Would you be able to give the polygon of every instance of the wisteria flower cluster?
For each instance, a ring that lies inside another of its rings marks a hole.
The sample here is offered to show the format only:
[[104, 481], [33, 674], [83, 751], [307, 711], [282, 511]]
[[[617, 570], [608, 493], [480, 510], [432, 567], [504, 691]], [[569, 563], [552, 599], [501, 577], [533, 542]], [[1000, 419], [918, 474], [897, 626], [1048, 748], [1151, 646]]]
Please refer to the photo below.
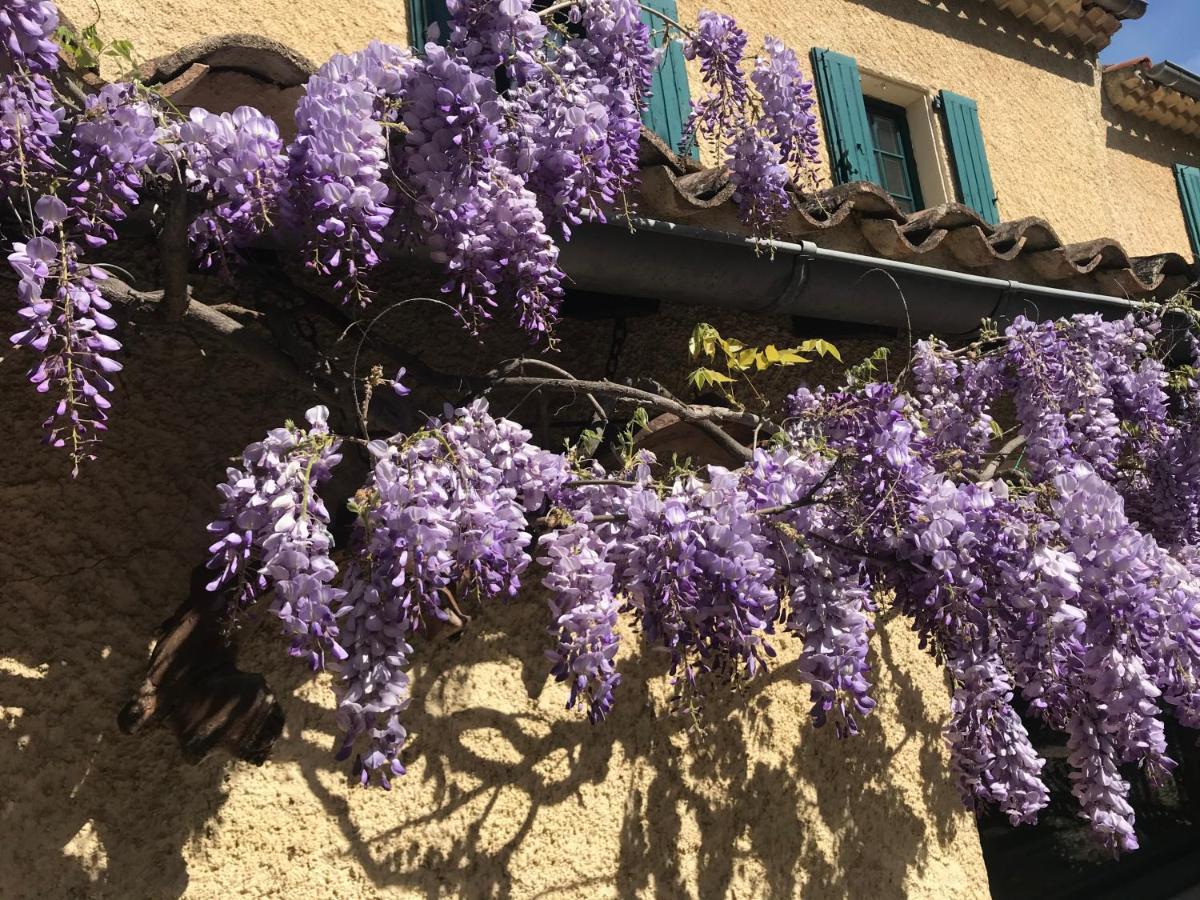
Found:
[[[269, 234], [276, 243], [298, 247], [302, 260], [356, 310], [372, 300], [371, 272], [387, 254], [416, 247], [446, 270], [445, 290], [471, 330], [499, 312], [511, 312], [523, 330], [551, 342], [563, 292], [558, 247], [581, 222], [602, 221], [613, 207], [626, 212], [637, 180], [641, 119], [660, 54], [652, 46], [651, 27], [636, 0], [581, 0], [539, 12], [530, 0], [448, 0], [449, 27], [417, 52], [376, 42], [356, 53], [336, 55], [309, 79], [295, 113], [295, 138], [285, 144], [277, 123], [248, 106], [219, 114], [196, 108], [185, 117], [142, 84], [108, 84], [86, 98], [82, 110], [68, 111], [52, 83], [61, 75], [53, 33], [59, 18], [51, 0], [10, 0], [0, 5], [0, 181], [24, 222], [27, 241], [39, 236], [43, 224], [31, 211], [42, 196], [61, 200], [65, 245], [56, 269], [73, 277], [84, 254], [116, 239], [118, 225], [146, 196], [180, 205], [174, 191], [184, 186], [189, 239], [198, 264], [235, 277], [243, 248]], [[695, 119], [711, 132], [725, 115], [736, 120], [729, 162], [748, 221], [765, 226], [786, 209], [789, 172], [809, 150], [811, 88], [800, 75], [794, 54], [770, 40], [751, 78], [760, 112], [747, 119], [747, 81], [737, 68], [744, 37], [731, 20], [703, 18], [697, 35], [708, 35], [699, 53], [716, 89], [738, 99], [701, 107]], [[90, 393], [65, 396], [69, 416], [80, 422], [76, 444], [94, 442], [101, 418]], [[655, 27], [673, 34], [681, 24], [655, 20]]]
[[[292, 509], [315, 488], [338, 453], [318, 411], [312, 430], [281, 429], [247, 450], [244, 468], [231, 470], [214, 556], [234, 612], [268, 594], [297, 651], [336, 672], [342, 757], [354, 756], [357, 779], [386, 785], [401, 772], [412, 654], [423, 634], [482, 602], [510, 599], [535, 582], [548, 598], [548, 672], [566, 686], [566, 700], [599, 725], [621, 699], [622, 619], [667, 656], [677, 709], [697, 717], [712, 691], [760, 677], [784, 642], [795, 641], [798, 675], [810, 687], [812, 721], [851, 739], [874, 710], [870, 645], [876, 612], [885, 605], [909, 620], [920, 641], [944, 666], [953, 687], [946, 730], [954, 778], [968, 806], [998, 808], [1015, 824], [1034, 822], [1050, 797], [1030, 722], [1063, 734], [1073, 793], [1099, 842], [1116, 854], [1138, 846], [1130, 779], [1160, 784], [1172, 777], [1163, 717], [1200, 726], [1200, 566], [1191, 542], [1196, 528], [1196, 369], [1167, 370], [1159, 323], [1148, 314], [1113, 322], [1087, 317], [1038, 324], [1022, 319], [959, 350], [931, 340], [917, 347], [909, 394], [896, 384], [852, 379], [840, 390], [798, 388], [788, 400], [786, 424], [740, 468], [674, 469], [664, 478], [651, 453], [630, 450], [613, 472], [574, 454], [542, 451], [516, 423], [493, 417], [483, 401], [447, 413], [418, 431], [371, 443], [372, 475], [350, 504], [358, 518], [343, 572], [296, 591], [297, 572], [330, 571], [328, 536], [298, 541]], [[346, 648], [323, 655], [311, 650], [313, 634]], [[328, 521], [318, 505], [311, 521]]]
[[699, 16], [697, 27], [685, 43], [685, 56], [699, 61], [705, 92], [694, 105], [684, 144], [709, 144], [716, 154], [724, 154], [735, 191], [733, 197], [745, 222], [757, 233], [768, 234], [792, 205], [787, 187], [792, 180], [809, 179], [819, 155], [813, 84], [804, 77], [796, 53], [770, 34], [764, 38], [762, 52], [755, 59], [748, 79], [743, 69], [748, 36], [729, 15], [704, 10]]
[[336, 661], [348, 657], [340, 641], [336, 614], [345, 591], [333, 584], [339, 571], [330, 557], [334, 542], [329, 530], [330, 514], [318, 492], [341, 460], [340, 441], [329, 433], [326, 407], [315, 407], [306, 413], [307, 430], [290, 423], [269, 433], [263, 441], [253, 443], [243, 450], [241, 467], [228, 468], [226, 483], [220, 487], [223, 498], [221, 517], [210, 524], [208, 532], [216, 538], [210, 549], [209, 567], [218, 573], [208, 590], [225, 590], [235, 597], [235, 611], [248, 608], [270, 587], [270, 612], [279, 618], [291, 639], [290, 654], [307, 659], [314, 671], [324, 666], [327, 651]]
[[229, 113], [215, 114], [199, 108], [192, 110], [187, 121], [177, 125], [180, 146], [175, 149], [175, 159], [164, 153], [170, 163], [187, 167], [185, 176], [190, 191], [206, 193], [209, 208], [191, 223], [190, 232], [192, 244], [205, 265], [230, 270], [229, 256], [272, 227], [285, 186], [287, 161], [277, 124], [254, 108], [242, 106]]

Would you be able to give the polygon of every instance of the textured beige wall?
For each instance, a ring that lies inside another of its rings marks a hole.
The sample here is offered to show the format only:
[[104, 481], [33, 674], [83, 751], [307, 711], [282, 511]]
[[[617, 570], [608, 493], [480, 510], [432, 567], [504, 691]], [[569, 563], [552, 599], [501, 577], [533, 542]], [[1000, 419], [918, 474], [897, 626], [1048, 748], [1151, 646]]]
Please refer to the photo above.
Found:
[[206, 37], [237, 33], [251, 33], [274, 39], [303, 54], [319, 65], [336, 52], [353, 52], [373, 39], [402, 44], [407, 42], [407, 3], [403, 0], [315, 0], [309, 3], [302, 0], [56, 0], [60, 9], [79, 29], [98, 20], [99, 33], [110, 39], [121, 38], [131, 40], [137, 53], [146, 60], [161, 56]]
[[1122, 238], [1132, 253], [1149, 253], [1172, 247], [1190, 258], [1191, 252], [1173, 167], [1177, 163], [1200, 167], [1200, 141], [1117, 109], [1104, 98], [1106, 159], [1107, 167], [1107, 193], [1113, 216], [1134, 226], [1135, 234]]
[[[188, 767], [164, 731], [129, 739], [116, 731], [114, 714], [140, 678], [150, 634], [174, 607], [205, 544], [203, 524], [212, 516], [224, 460], [269, 425], [298, 414], [312, 401], [195, 335], [149, 329], [130, 338], [104, 458], [71, 483], [63, 457], [39, 447], [34, 434], [42, 409], [21, 376], [25, 359], [10, 355], [0, 367], [0, 432], [9, 462], [0, 471], [0, 862], [0, 896], [150, 898], [453, 896], [940, 897], [987, 898], [986, 878], [974, 823], [956, 797], [941, 736], [949, 702], [942, 675], [901, 621], [888, 623], [872, 641], [880, 707], [856, 739], [844, 741], [807, 723], [808, 695], [789, 665], [794, 653], [784, 640], [781, 664], [739, 696], [714, 702], [704, 730], [693, 735], [665, 711], [662, 660], [624, 648], [619, 702], [611, 719], [597, 728], [564, 707], [566, 690], [546, 677], [546, 605], [532, 594], [482, 612], [461, 640], [417, 647], [410, 772], [389, 793], [350, 789], [332, 753], [329, 685], [289, 659], [269, 624], [250, 636], [243, 664], [268, 676], [288, 713], [287, 733], [264, 768], [217, 759]], [[395, 322], [395, 335], [445, 367], [480, 366], [522, 344], [495, 339], [480, 352], [443, 313], [410, 310]], [[624, 366], [678, 384], [685, 339], [697, 312], [668, 309], [663, 316], [631, 320]], [[612, 325], [567, 322], [561, 359], [584, 375], [602, 372]], [[723, 331], [755, 341], [787, 339], [788, 320], [716, 318]], [[862, 355], [879, 340], [841, 338], [846, 353]]]

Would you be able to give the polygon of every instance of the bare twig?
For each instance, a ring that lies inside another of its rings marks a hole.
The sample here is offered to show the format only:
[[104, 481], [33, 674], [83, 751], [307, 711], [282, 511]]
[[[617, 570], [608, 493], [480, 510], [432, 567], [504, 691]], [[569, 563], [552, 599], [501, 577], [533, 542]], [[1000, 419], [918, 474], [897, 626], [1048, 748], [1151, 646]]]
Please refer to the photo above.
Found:
[[832, 538], [815, 531], [810, 531], [803, 535], [806, 539], [810, 538], [829, 547], [866, 561], [884, 566], [893, 567], [904, 565], [900, 560], [868, 553], [842, 544]]
[[777, 515], [821, 502], [816, 498], [817, 493], [830, 481], [841, 459], [835, 459], [822, 477], [804, 497], [790, 503], [771, 507], [764, 507], [757, 510], [756, 514], [762, 516]]
[[[505, 362], [488, 374], [489, 378], [501, 377], [515, 371], [523, 374], [523, 370], [526, 366], [539, 368], [572, 381], [577, 381], [576, 377], [567, 370], [543, 360], [527, 358], [515, 358]], [[586, 397], [601, 420], [607, 422], [608, 416], [604, 408], [592, 394], [588, 393]]]

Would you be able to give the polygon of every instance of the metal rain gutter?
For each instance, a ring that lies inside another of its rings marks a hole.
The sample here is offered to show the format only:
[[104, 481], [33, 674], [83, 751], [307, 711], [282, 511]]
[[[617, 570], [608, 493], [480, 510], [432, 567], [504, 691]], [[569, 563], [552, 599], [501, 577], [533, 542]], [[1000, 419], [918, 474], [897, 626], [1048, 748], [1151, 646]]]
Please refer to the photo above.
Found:
[[1090, 0], [1089, 6], [1099, 7], [1110, 13], [1116, 18], [1125, 20], [1141, 18], [1147, 10], [1147, 0]]
[[1200, 76], [1170, 61], [1165, 61], [1149, 67], [1145, 73], [1152, 81], [1190, 97], [1200, 100]]
[[632, 218], [619, 225], [580, 225], [571, 241], [561, 247], [560, 262], [572, 286], [592, 292], [781, 315], [791, 315], [889, 327], [920, 333], [967, 334], [976, 331], [984, 317], [1006, 322], [1022, 314], [1041, 320], [1085, 312], [1116, 318], [1138, 309], [1139, 303], [1123, 299], [959, 272], [824, 248], [809, 242], [763, 241], [724, 232], [652, 219]]

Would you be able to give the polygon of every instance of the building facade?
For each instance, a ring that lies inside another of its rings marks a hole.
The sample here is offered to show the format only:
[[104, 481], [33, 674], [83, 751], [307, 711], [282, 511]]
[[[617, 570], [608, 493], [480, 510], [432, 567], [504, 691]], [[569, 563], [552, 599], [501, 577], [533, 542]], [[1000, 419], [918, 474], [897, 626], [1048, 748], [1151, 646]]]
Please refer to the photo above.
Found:
[[[941, 734], [949, 699], [944, 677], [899, 619], [881, 617], [871, 653], [880, 707], [853, 740], [810, 727], [806, 689], [788, 670], [786, 652], [771, 677], [713, 708], [706, 728], [693, 733], [668, 714], [666, 676], [659, 661], [623, 650], [624, 697], [599, 729], [565, 708], [565, 690], [546, 677], [543, 606], [535, 595], [481, 612], [465, 639], [428, 648], [415, 665], [410, 770], [389, 793], [354, 790], [334, 759], [330, 686], [292, 663], [268, 627], [246, 638], [246, 668], [265, 673], [284, 703], [289, 725], [265, 767], [214, 757], [189, 767], [165, 729], [134, 739], [117, 733], [114, 714], [144, 672], [148, 637], [177, 603], [205, 541], [225, 460], [268, 427], [303, 410], [304, 388], [183, 330], [130, 339], [119, 419], [98, 466], [78, 483], [64, 480], [61, 460], [39, 449], [31, 427], [41, 407], [15, 366], [0, 368], [0, 404], [11, 458], [25, 461], [0, 472], [0, 498], [12, 536], [0, 543], [0, 588], [11, 614], [0, 638], [0, 895], [17, 897], [442, 896], [500, 897], [637, 896], [988, 897], [988, 878], [976, 823], [957, 796]], [[825, 201], [791, 220], [791, 237], [864, 254], [1114, 296], [1158, 296], [1188, 281], [1189, 231], [1178, 171], [1200, 165], [1197, 133], [1159, 115], [1154, 99], [1133, 104], [1096, 62], [1095, 49], [1121, 20], [1103, 4], [1066, 0], [804, 0], [731, 0], [726, 4], [757, 40], [768, 31], [803, 53], [819, 76], [822, 135], [833, 149], [817, 174]], [[177, 103], [221, 110], [250, 102], [286, 123], [313, 63], [376, 38], [404, 44], [440, 11], [420, 1], [98, 0], [100, 34], [130, 40]], [[686, 336], [699, 316], [753, 345], [781, 341], [797, 327], [788, 311], [703, 310], [664, 301], [652, 314], [566, 319], [559, 336], [577, 375], [650, 375], [671, 386], [683, 382]], [[655, 217], [717, 229], [738, 227], [708, 158], [678, 159], [662, 146], [646, 151], [645, 208]], [[390, 335], [467, 372], [524, 350], [517, 336], [496, 334], [481, 351], [453, 322], [398, 315]], [[699, 72], [668, 53], [649, 124], [670, 141]], [[851, 362], [897, 335], [867, 329], [828, 334]], [[383, 286], [380, 302], [432, 289], [418, 274]], [[93, 0], [63, 0], [60, 7], [77, 27], [97, 20]], [[688, 21], [702, 8], [696, 0], [652, 0], [662, 13]], [[155, 283], [153, 253], [121, 261], [136, 277]], [[831, 365], [811, 373], [820, 382], [841, 376]]]

